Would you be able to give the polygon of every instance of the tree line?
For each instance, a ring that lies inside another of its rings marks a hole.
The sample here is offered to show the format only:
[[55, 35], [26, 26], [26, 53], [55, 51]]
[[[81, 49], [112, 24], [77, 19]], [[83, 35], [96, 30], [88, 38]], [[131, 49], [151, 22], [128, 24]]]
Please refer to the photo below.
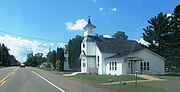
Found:
[[17, 65], [21, 64], [18, 62], [18, 59], [17, 61], [14, 55], [10, 55], [9, 52], [10, 48], [9, 50], [3, 43], [0, 43], [0, 66], [8, 66]]
[[180, 71], [180, 5], [177, 5], [174, 9], [173, 13], [169, 16], [166, 14], [162, 12], [158, 13], [157, 15], [153, 17], [148, 20], [149, 26], [148, 26], [142, 30], [144, 30], [143, 36], [143, 39], [149, 43], [148, 48], [158, 54], [166, 58], [166, 67], [167, 67], [172, 70], [179, 71]]
[[43, 54], [44, 53], [38, 53], [34, 54], [32, 53], [28, 54], [27, 57], [25, 64], [28, 65], [33, 66], [31, 67], [36, 67], [42, 65], [40, 64], [45, 63], [47, 62], [51, 63], [53, 67], [49, 66], [47, 67], [52, 68], [59, 70], [63, 70], [64, 68], [63, 69], [64, 65], [64, 58], [65, 60], [64, 53], [64, 49], [62, 48], [57, 48], [57, 50], [49, 51], [45, 57]]

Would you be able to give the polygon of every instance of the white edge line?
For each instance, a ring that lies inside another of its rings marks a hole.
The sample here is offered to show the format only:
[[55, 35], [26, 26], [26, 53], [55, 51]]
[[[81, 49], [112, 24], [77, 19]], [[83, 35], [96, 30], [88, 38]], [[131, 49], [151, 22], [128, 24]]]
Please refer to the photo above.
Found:
[[63, 92], [65, 92], [65, 91], [54, 84], [48, 80], [37, 73], [33, 71], [32, 72], [41, 78], [45, 81], [47, 82], [59, 90]]

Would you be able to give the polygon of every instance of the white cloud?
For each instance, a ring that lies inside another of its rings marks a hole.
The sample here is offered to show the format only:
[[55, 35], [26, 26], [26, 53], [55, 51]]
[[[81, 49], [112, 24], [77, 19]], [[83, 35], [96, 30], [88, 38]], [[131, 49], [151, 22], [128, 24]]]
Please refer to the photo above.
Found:
[[90, 0], [94, 3], [96, 3], [96, 0]]
[[146, 42], [143, 38], [138, 39], [140, 40], [136, 40], [137, 42], [147, 46], [151, 43]]
[[87, 22], [85, 19], [80, 19], [76, 20], [76, 23], [75, 24], [71, 22], [67, 22], [65, 23], [66, 27], [66, 29], [71, 30], [84, 30], [82, 29], [86, 26]]
[[101, 12], [105, 9], [102, 7], [101, 7], [99, 8], [99, 12]]
[[111, 38], [111, 36], [109, 35], [103, 35], [104, 38]]
[[172, 16], [172, 14], [167, 14], [167, 18], [168, 17]]
[[[5, 44], [5, 46], [6, 46], [10, 49], [9, 53], [10, 51], [10, 54], [15, 56], [17, 60], [21, 62], [25, 62], [27, 55], [28, 54], [33, 52], [34, 53], [43, 53], [44, 57], [49, 51], [49, 47], [56, 47], [54, 46], [64, 47], [63, 45], [65, 44], [61, 43], [61, 45], [57, 45], [53, 43], [44, 43], [36, 41], [31, 41], [27, 39], [23, 39], [19, 37], [20, 38], [13, 37], [9, 35], [4, 35], [6, 36], [0, 36], [0, 42]], [[59, 42], [58, 44], [60, 44]]]
[[61, 48], [65, 47], [66, 44], [61, 42], [59, 44], [58, 42], [58, 47], [63, 47]]
[[117, 8], [112, 8], [111, 10], [112, 12], [116, 12], [117, 10]]

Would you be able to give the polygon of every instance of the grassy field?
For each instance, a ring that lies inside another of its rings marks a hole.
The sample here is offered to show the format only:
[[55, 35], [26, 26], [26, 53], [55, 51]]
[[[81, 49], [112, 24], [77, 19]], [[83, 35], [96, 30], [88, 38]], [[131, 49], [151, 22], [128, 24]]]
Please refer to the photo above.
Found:
[[166, 80], [164, 81], [160, 81], [144, 82], [138, 83], [138, 85], [136, 88], [134, 83], [130, 83], [125, 85], [120, 84], [116, 85], [108, 85], [107, 87], [118, 89], [123, 89], [128, 91], [126, 92], [180, 92], [180, 76], [155, 76], [157, 77]]
[[121, 84], [111, 85], [106, 85], [106, 87], [108, 87], [116, 89], [121, 89], [122, 91], [122, 89], [127, 91], [128, 92], [168, 92], [167, 88], [166, 90], [167, 86], [167, 82], [161, 81], [162, 82], [158, 81], [160, 82], [142, 82], [137, 84], [137, 87], [135, 87], [135, 83], [129, 83], [125, 85]]
[[0, 66], [0, 68], [5, 68], [5, 66]]
[[[146, 82], [142, 82], [138, 83], [137, 87], [135, 87], [135, 83], [119, 84], [111, 85], [107, 85], [104, 87], [108, 87], [110, 88], [117, 89], [118, 91], [118, 89], [122, 90], [122, 89], [128, 92], [180, 92], [180, 76], [154, 76], [162, 79], [164, 79], [167, 81], [156, 81]], [[114, 76], [106, 75], [98, 76], [100, 75], [76, 75], [78, 76], [74, 76], [70, 77], [72, 78], [79, 81], [91, 84], [99, 85], [101, 83], [107, 83], [108, 81], [108, 79], [113, 79], [114, 83], [116, 81], [126, 81], [135, 80], [135, 76], [131, 75]], [[142, 78], [138, 78], [138, 80], [142, 80]]]
[[[83, 82], [94, 84], [107, 83], [109, 79], [110, 80], [113, 80], [113, 82], [128, 81], [135, 80], [135, 76], [133, 75], [123, 75], [119, 76], [105, 75], [87, 75], [86, 74], [82, 75], [72, 76], [72, 78]], [[140, 77], [136, 78], [139, 80], [145, 80], [142, 78], [138, 78]]]

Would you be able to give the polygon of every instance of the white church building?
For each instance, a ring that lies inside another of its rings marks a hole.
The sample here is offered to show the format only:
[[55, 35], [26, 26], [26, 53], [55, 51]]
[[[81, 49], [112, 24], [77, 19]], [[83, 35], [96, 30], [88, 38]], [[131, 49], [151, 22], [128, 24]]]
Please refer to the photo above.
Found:
[[140, 74], [151, 74], [164, 75], [165, 73], [165, 61], [166, 59], [155, 53], [147, 49], [142, 47], [140, 44], [135, 41], [131, 40], [127, 40], [111, 38], [105, 38], [96, 36], [95, 30], [96, 26], [92, 24], [90, 19], [89, 17], [88, 23], [84, 28], [84, 38], [81, 44], [81, 53], [80, 57], [81, 61], [81, 73], [85, 73], [89, 74], [94, 73], [100, 75], [115, 75], [134, 74], [136, 70]]

